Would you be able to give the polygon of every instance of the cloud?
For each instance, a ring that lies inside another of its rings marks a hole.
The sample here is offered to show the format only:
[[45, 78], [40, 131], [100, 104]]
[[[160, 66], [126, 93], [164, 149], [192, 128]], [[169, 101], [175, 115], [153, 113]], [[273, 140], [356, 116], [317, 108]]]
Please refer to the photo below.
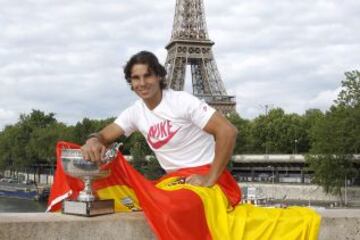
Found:
[[[18, 1], [2, 0], [0, 12], [0, 63], [0, 129], [6, 125], [16, 121], [20, 113], [29, 113], [33, 108], [55, 113], [58, 120], [73, 124], [85, 117], [96, 118], [105, 118], [117, 115], [136, 99], [123, 78], [122, 67], [130, 56], [136, 52], [145, 49], [155, 52], [164, 63], [167, 53], [164, 47], [170, 40], [175, 1], [153, 1], [135, 0], [130, 2], [113, 0], [105, 1], [65, 0], [58, 2], [47, 0], [36, 0]], [[324, 110], [330, 106], [336, 95], [345, 71], [359, 69], [360, 39], [358, 29], [360, 2], [353, 0], [338, 1], [308, 0], [297, 2], [281, 0], [269, 3], [263, 1], [207, 0], [205, 6], [209, 36], [215, 43], [213, 50], [220, 73], [229, 93], [237, 95], [237, 110], [244, 118], [252, 118], [263, 112], [262, 106], [266, 104], [284, 108], [288, 112], [303, 113], [306, 109], [316, 107]]]
[[4, 109], [0, 108], [0, 122], [3, 123], [9, 123], [14, 122], [16, 121], [18, 117], [16, 112], [15, 111], [11, 111]]
[[[218, 64], [226, 85], [230, 91], [237, 94], [238, 110], [242, 116], [253, 118], [263, 111], [259, 106], [270, 105], [283, 108], [289, 112], [303, 113], [307, 108], [314, 107], [324, 110], [331, 105], [336, 96], [327, 92], [335, 93], [339, 87], [345, 71], [359, 69], [358, 55], [360, 51], [359, 36], [356, 32], [356, 22], [360, 19], [353, 9], [360, 9], [360, 4], [355, 1], [345, 1], [343, 5], [335, 1], [303, 1], [299, 2], [279, 1], [269, 4], [265, 4], [261, 1], [241, 1], [228, 9], [234, 14], [220, 15], [213, 14], [209, 19], [209, 28], [214, 30], [210, 37], [216, 42], [215, 49]], [[230, 5], [233, 1], [226, 1], [223, 5]]]

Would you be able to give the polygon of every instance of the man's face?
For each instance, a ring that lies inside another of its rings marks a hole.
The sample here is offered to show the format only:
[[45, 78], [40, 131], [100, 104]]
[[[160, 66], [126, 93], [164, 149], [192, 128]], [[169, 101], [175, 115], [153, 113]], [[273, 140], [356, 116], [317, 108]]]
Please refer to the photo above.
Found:
[[160, 96], [161, 97], [160, 81], [160, 77], [157, 76], [149, 70], [148, 65], [144, 64], [134, 64], [131, 70], [131, 82], [132, 88], [139, 97], [146, 101], [147, 100], [153, 100]]

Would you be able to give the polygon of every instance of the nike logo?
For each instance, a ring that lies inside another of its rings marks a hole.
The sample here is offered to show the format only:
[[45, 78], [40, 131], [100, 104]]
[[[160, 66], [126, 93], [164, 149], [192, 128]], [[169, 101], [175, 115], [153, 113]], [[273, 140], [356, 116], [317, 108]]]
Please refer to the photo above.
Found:
[[[169, 142], [174, 136], [178, 131], [180, 128], [175, 131], [171, 131], [172, 124], [168, 119], [164, 121], [156, 124], [150, 127], [150, 128], [147, 135], [147, 141], [151, 146], [152, 148], [157, 149], [161, 148], [161, 147]], [[156, 141], [151, 140], [156, 138]]]

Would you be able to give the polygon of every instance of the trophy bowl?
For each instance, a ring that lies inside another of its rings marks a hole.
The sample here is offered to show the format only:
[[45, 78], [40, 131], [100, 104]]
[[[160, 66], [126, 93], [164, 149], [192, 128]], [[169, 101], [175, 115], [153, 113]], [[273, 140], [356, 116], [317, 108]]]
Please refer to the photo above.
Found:
[[83, 191], [80, 192], [77, 201], [94, 201], [96, 198], [94, 194], [93, 195], [92, 184], [93, 180], [104, 178], [110, 176], [110, 169], [106, 169], [102, 168], [99, 164], [89, 161], [83, 159], [82, 153], [80, 149], [61, 149], [61, 160], [64, 171], [67, 175], [77, 178], [81, 179], [84, 183], [85, 186]]
[[61, 158], [63, 167], [65, 172], [69, 175], [73, 177], [80, 178], [82, 179], [89, 176], [93, 178], [94, 179], [103, 178], [108, 176], [110, 172], [109, 169], [101, 169], [98, 164], [95, 163], [87, 160], [84, 160], [83, 157], [82, 153], [80, 149], [62, 149], [61, 154]]

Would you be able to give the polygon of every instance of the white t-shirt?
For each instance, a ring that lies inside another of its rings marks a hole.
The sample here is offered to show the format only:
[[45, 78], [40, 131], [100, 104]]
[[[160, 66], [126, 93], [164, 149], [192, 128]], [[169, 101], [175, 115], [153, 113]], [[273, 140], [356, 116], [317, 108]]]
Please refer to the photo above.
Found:
[[168, 89], [163, 91], [162, 99], [158, 106], [150, 111], [141, 98], [121, 113], [115, 121], [124, 131], [127, 137], [137, 130], [142, 133], [150, 147], [154, 152], [162, 168], [168, 172], [176, 170], [180, 168], [199, 166], [212, 163], [215, 153], [215, 141], [212, 135], [202, 130], [216, 110], [194, 96], [186, 92]]

